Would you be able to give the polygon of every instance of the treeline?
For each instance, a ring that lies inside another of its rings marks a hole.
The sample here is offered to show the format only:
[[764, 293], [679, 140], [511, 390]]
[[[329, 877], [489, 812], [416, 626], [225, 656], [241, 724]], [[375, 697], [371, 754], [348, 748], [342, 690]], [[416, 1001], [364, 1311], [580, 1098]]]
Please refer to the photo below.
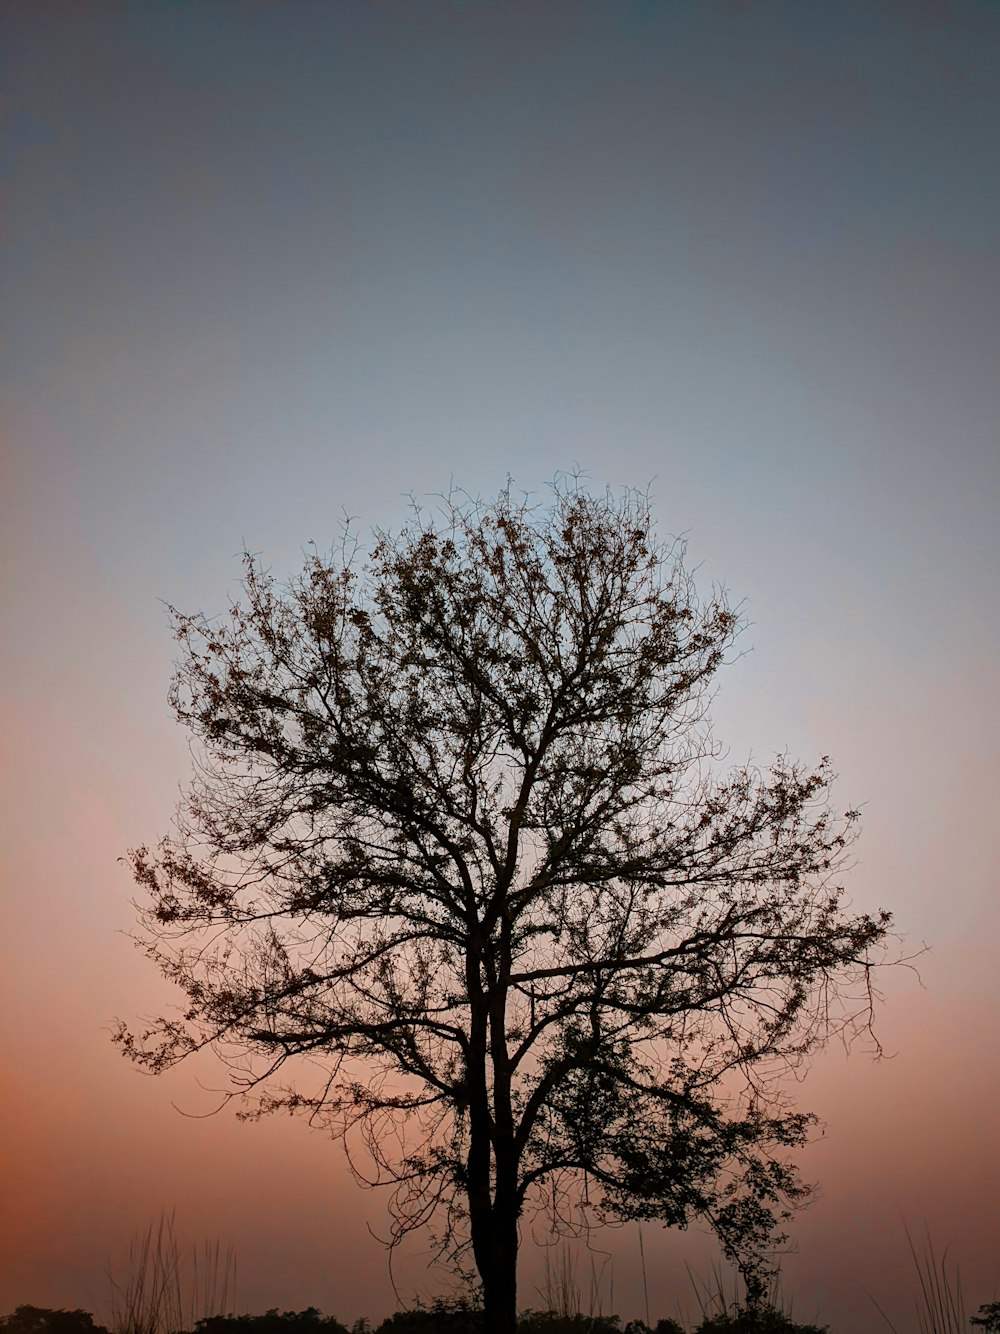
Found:
[[[54, 1310], [23, 1305], [0, 1320], [1, 1334], [484, 1334], [483, 1312], [465, 1303], [438, 1301], [429, 1306], [394, 1313], [376, 1326], [364, 1318], [349, 1326], [310, 1307], [300, 1312], [269, 1310], [265, 1314], [213, 1316], [197, 1320], [191, 1332], [140, 1328], [107, 1328], [94, 1322], [92, 1314], [83, 1310]], [[527, 1311], [518, 1319], [518, 1334], [687, 1334], [681, 1324], [667, 1317], [650, 1326], [640, 1319], [623, 1324], [617, 1316], [590, 1315]], [[704, 1318], [690, 1334], [830, 1334], [826, 1327], [796, 1323], [780, 1311], [770, 1308], [754, 1311], [740, 1310]]]
[[[95, 1323], [92, 1314], [83, 1310], [53, 1310], [24, 1304], [0, 1319], [0, 1334], [483, 1334], [483, 1312], [466, 1303], [438, 1301], [427, 1307], [394, 1313], [376, 1326], [366, 1319], [357, 1320], [350, 1327], [312, 1307], [298, 1312], [270, 1310], [261, 1315], [213, 1316], [197, 1320], [192, 1331], [176, 1331], [154, 1326], [117, 1325], [111, 1330]], [[675, 1319], [663, 1318], [651, 1327], [639, 1319], [623, 1325], [618, 1317], [526, 1311], [518, 1320], [518, 1334], [688, 1334]], [[757, 1310], [735, 1309], [727, 1313], [705, 1316], [689, 1334], [829, 1334], [828, 1327], [797, 1323], [778, 1309], [766, 1306]], [[1000, 1334], [1000, 1301], [982, 1306], [968, 1324], [981, 1334]], [[932, 1334], [940, 1327], [931, 1325]]]

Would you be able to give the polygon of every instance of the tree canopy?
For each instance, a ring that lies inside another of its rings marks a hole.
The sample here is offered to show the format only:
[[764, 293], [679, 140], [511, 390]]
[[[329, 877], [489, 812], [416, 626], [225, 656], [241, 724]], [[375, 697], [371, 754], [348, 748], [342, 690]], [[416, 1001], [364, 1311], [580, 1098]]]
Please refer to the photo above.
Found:
[[299, 576], [285, 586], [247, 556], [243, 596], [220, 619], [172, 612], [181, 654], [170, 702], [197, 742], [198, 769], [170, 839], [130, 854], [136, 879], [146, 894], [144, 948], [187, 996], [183, 1013], [117, 1036], [130, 1056], [156, 1072], [209, 1045], [228, 1061], [247, 1116], [285, 1106], [345, 1136], [359, 1173], [393, 1183], [394, 1237], [433, 1219], [440, 1247], [454, 1257], [471, 1244], [490, 1330], [513, 1329], [518, 1223], [526, 1209], [579, 1210], [592, 1219], [707, 1220], [751, 1282], [783, 1216], [805, 1193], [785, 1152], [805, 1139], [812, 1118], [784, 1106], [771, 1080], [839, 1027], [867, 1023], [871, 1005], [870, 969], [890, 916], [850, 915], [836, 881], [858, 812], [833, 813], [828, 760], [810, 769], [779, 756], [767, 769], [721, 767], [707, 712], [713, 681], [742, 627], [721, 591], [699, 600], [681, 545], [658, 542], [647, 497], [634, 491], [593, 495], [574, 482], [554, 486], [548, 504], [517, 498], [510, 486], [490, 503], [452, 496], [395, 535], [377, 531], [367, 554], [347, 538], [335, 555], [310, 554]]

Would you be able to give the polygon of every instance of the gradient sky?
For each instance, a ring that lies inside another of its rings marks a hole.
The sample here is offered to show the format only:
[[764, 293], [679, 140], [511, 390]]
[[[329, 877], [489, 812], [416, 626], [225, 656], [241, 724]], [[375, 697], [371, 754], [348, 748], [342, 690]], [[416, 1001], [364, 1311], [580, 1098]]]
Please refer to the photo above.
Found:
[[[238, 1253], [240, 1309], [317, 1306], [344, 1319], [384, 1315], [396, 1305], [378, 1242], [385, 1202], [354, 1187], [338, 1148], [293, 1120], [243, 1126], [228, 1113], [202, 1120], [224, 1078], [211, 1058], [155, 1081], [125, 1063], [107, 1039], [113, 1019], [150, 1013], [172, 997], [128, 943], [131, 885], [117, 857], [165, 831], [191, 759], [165, 701], [173, 653], [163, 602], [218, 612], [235, 589], [244, 546], [291, 575], [310, 539], [327, 546], [343, 511], [391, 528], [405, 518], [406, 498], [457, 486], [493, 495], [509, 473], [527, 490], [576, 465], [596, 484], [650, 484], [662, 531], [687, 534], [692, 562], [746, 603], [748, 653], [723, 671], [714, 719], [734, 758], [833, 755], [844, 805], [862, 804], [865, 828], [847, 884], [856, 908], [890, 907], [920, 970], [888, 973], [878, 1030], [891, 1061], [830, 1050], [795, 1095], [828, 1129], [800, 1158], [821, 1196], [798, 1221], [783, 1284], [799, 1318], [831, 1322], [836, 1334], [883, 1331], [870, 1292], [904, 1329], [914, 1286], [902, 1222], [952, 1248], [971, 1309], [1000, 1296], [1000, 907], [998, 903], [998, 508], [1000, 504], [1000, 8], [992, 1], [547, 2], [105, 3], [5, 0], [0, 13], [5, 83], [3, 294], [4, 765], [0, 1313], [21, 1302], [107, 1311], [109, 1265], [120, 1274], [131, 1235], [171, 1207], [187, 1241], [218, 1237]], [[644, 1230], [652, 1316], [694, 1310], [685, 1262], [706, 1275], [715, 1252], [703, 1236]], [[615, 1289], [604, 1301], [626, 1318], [644, 1313], [635, 1227], [610, 1237]], [[403, 1300], [443, 1290], [415, 1245], [397, 1266]], [[526, 1245], [520, 1301], [539, 1306], [540, 1257]]]

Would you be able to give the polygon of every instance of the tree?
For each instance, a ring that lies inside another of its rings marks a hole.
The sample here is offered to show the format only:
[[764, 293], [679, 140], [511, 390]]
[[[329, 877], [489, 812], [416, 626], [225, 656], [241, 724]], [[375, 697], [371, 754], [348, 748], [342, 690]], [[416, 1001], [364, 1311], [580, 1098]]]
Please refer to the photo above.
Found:
[[[847, 915], [834, 882], [857, 812], [836, 818], [828, 805], [829, 761], [811, 771], [780, 758], [764, 773], [746, 765], [721, 774], [707, 715], [710, 686], [741, 625], [721, 592], [699, 603], [680, 545], [659, 545], [643, 494], [593, 496], [574, 482], [555, 485], [549, 506], [517, 500], [509, 487], [492, 503], [449, 497], [433, 518], [420, 511], [397, 536], [377, 532], [367, 558], [346, 538], [339, 556], [310, 556], [300, 577], [284, 587], [248, 555], [243, 598], [218, 620], [172, 612], [182, 654], [170, 696], [178, 718], [200, 743], [198, 774], [179, 813], [177, 835], [130, 855], [135, 878], [146, 893], [144, 948], [188, 997], [183, 1014], [117, 1036], [127, 1054], [156, 1072], [209, 1045], [229, 1061], [245, 1118], [279, 1108], [301, 1110], [371, 1156], [365, 1179], [393, 1183], [393, 1241], [434, 1217], [438, 1246], [452, 1260], [471, 1248], [490, 1332], [515, 1329], [518, 1220], [544, 1197], [556, 1218], [570, 1206], [594, 1222], [646, 1218], [677, 1227], [704, 1218], [757, 1292], [762, 1258], [787, 1210], [806, 1194], [785, 1154], [805, 1139], [812, 1120], [767, 1094], [782, 1063], [801, 1061], [832, 1029], [866, 1022], [871, 1007], [870, 968], [890, 916]], [[275, 1082], [298, 1057], [325, 1066], [319, 1084]]]

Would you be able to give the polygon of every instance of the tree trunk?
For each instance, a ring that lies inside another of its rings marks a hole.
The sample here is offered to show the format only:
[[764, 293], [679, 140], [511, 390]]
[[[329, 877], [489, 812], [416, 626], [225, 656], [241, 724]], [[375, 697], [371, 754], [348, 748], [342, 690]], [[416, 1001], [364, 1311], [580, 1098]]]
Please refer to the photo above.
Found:
[[[482, 1220], [479, 1245], [473, 1244], [482, 1283], [486, 1334], [515, 1334], [517, 1318], [516, 1268], [517, 1264], [517, 1218], [514, 1208], [499, 1209], [495, 1202], [487, 1219]], [[473, 1227], [474, 1239], [477, 1228]]]
[[[482, 1285], [486, 1334], [515, 1334], [517, 1321], [516, 1284], [518, 1241], [518, 1161], [511, 1093], [511, 1069], [505, 1031], [507, 985], [511, 968], [510, 921], [505, 915], [502, 923], [497, 972], [489, 996], [482, 986], [474, 952], [470, 950], [467, 966], [471, 1016], [468, 1064], [470, 1097], [469, 1107], [470, 1147], [468, 1162], [468, 1187], [472, 1248]], [[492, 1091], [488, 1083], [488, 1065], [492, 1063]]]
[[516, 1274], [518, 1243], [517, 1225], [518, 1215], [516, 1171], [512, 1143], [495, 1156], [491, 1145], [490, 1120], [485, 1098], [473, 1098], [470, 1110], [470, 1147], [467, 1182], [472, 1248], [483, 1291], [486, 1334], [516, 1334]]
[[472, 1248], [483, 1291], [486, 1334], [516, 1334], [516, 1274], [518, 1243], [517, 1222], [519, 1215], [516, 1158], [512, 1133], [500, 1136], [491, 1115], [485, 1089], [485, 1061], [477, 1062], [479, 1076], [470, 1098], [470, 1149], [467, 1162], [467, 1186]]

